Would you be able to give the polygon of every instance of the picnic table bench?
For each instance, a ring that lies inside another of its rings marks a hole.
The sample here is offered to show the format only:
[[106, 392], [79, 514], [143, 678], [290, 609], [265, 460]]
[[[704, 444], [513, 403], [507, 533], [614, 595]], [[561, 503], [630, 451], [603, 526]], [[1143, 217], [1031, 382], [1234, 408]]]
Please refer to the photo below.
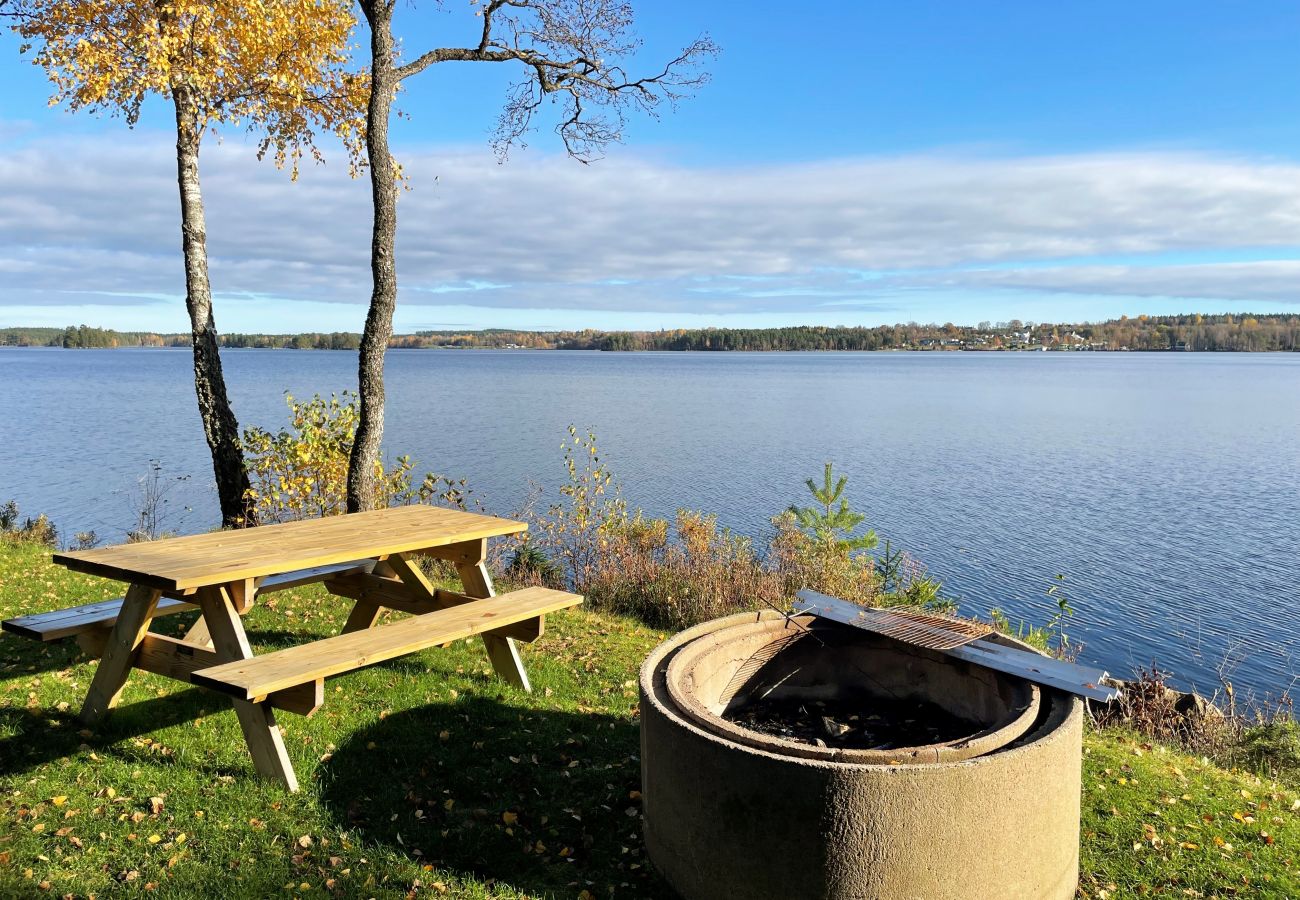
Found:
[[[273, 709], [309, 715], [324, 702], [323, 679], [478, 633], [498, 676], [524, 690], [531, 690], [515, 641], [535, 641], [543, 632], [545, 614], [582, 603], [580, 595], [534, 586], [496, 596], [484, 562], [488, 538], [525, 532], [526, 523], [436, 507], [410, 506], [335, 517], [56, 554], [53, 561], [72, 570], [128, 583], [125, 597], [5, 620], [3, 630], [43, 642], [75, 637], [83, 650], [100, 660], [80, 714], [87, 723], [99, 721], [117, 702], [131, 669], [140, 669], [227, 694], [232, 700], [257, 771], [296, 791], [297, 783]], [[315, 582], [354, 603], [340, 635], [254, 656], [240, 619], [263, 594]], [[461, 577], [464, 593], [434, 588], [413, 559], [422, 555], [451, 561]], [[200, 615], [181, 639], [149, 631], [153, 618], [198, 608]], [[383, 608], [410, 613], [410, 617], [375, 627]]]

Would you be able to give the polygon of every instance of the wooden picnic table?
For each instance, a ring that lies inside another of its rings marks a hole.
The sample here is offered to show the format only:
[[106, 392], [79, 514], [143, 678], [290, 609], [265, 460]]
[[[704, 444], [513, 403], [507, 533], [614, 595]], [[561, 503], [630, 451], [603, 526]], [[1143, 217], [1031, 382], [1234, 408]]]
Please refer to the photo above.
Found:
[[[257, 771], [296, 791], [297, 785], [273, 709], [309, 714], [324, 702], [323, 678], [479, 633], [497, 675], [526, 691], [531, 689], [515, 641], [533, 641], [542, 634], [544, 614], [582, 602], [578, 595], [533, 586], [497, 597], [484, 562], [488, 538], [525, 532], [526, 523], [436, 507], [408, 506], [349, 515], [55, 554], [53, 561], [72, 570], [129, 583], [124, 598], [6, 620], [4, 630], [46, 642], [73, 636], [86, 651], [101, 658], [82, 708], [82, 720], [94, 724], [115, 705], [133, 667], [230, 694]], [[253, 654], [241, 620], [262, 594], [320, 581], [330, 593], [355, 601], [341, 634], [262, 655]], [[413, 560], [420, 555], [451, 561], [461, 577], [464, 593], [435, 589]], [[152, 618], [197, 608], [201, 614], [181, 639], [150, 632]], [[383, 607], [413, 614], [410, 618], [374, 627]]]

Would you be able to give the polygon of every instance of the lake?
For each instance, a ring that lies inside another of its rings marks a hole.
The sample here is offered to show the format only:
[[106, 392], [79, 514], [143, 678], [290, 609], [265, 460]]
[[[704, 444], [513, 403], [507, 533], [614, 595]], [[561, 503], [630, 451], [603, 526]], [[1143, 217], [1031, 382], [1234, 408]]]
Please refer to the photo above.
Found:
[[[387, 450], [414, 456], [418, 468], [466, 478], [491, 511], [510, 514], [534, 483], [553, 490], [564, 476], [560, 446], [568, 424], [591, 427], [629, 502], [659, 516], [683, 506], [717, 512], [721, 523], [763, 541], [772, 515], [806, 498], [802, 482], [830, 459], [850, 480], [846, 495], [880, 535], [919, 557], [971, 614], [999, 606], [1013, 616], [1043, 623], [1055, 609], [1045, 591], [1060, 572], [1076, 610], [1069, 633], [1086, 644], [1081, 657], [1123, 675], [1154, 660], [1184, 683], [1211, 692], [1226, 665], [1237, 688], [1276, 692], [1293, 685], [1300, 663], [1300, 356], [1271, 354], [906, 353], [632, 354], [548, 351], [390, 351]], [[47, 512], [65, 536], [88, 529], [115, 543], [132, 523], [133, 486], [155, 458], [174, 481], [165, 526], [178, 531], [205, 531], [217, 518], [210, 464], [194, 404], [189, 350], [0, 349], [0, 501], [14, 497], [26, 513]], [[229, 350], [222, 357], [240, 424], [278, 428], [286, 420], [283, 391], [305, 396], [355, 387], [357, 357], [349, 352]]]

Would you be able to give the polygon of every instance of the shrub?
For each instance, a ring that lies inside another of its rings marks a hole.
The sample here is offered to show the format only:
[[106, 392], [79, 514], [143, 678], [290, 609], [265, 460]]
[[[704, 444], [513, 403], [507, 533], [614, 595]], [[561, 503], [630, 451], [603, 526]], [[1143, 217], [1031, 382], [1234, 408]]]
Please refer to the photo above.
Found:
[[582, 589], [593, 605], [637, 617], [656, 627], [682, 628], [703, 620], [765, 605], [785, 609], [787, 605], [781, 577], [764, 566], [747, 539], [718, 526], [715, 516], [680, 509], [672, 522], [638, 515], [609, 523], [603, 532], [603, 548], [598, 564], [588, 574]]
[[567, 479], [560, 489], [561, 501], [551, 505], [535, 522], [542, 547], [564, 571], [568, 583], [581, 592], [602, 565], [609, 533], [627, 519], [627, 508], [612, 474], [601, 461], [594, 434], [581, 435], [572, 424], [562, 445]]
[[1257, 770], [1265, 771], [1273, 777], [1289, 777], [1293, 779], [1300, 775], [1300, 725], [1291, 716], [1278, 716], [1270, 719], [1261, 717], [1256, 724], [1245, 727], [1237, 741], [1237, 749], [1244, 762]]
[[[302, 403], [286, 392], [291, 424], [274, 434], [256, 426], [244, 430], [243, 446], [251, 484], [247, 498], [260, 523], [272, 523], [342, 514], [346, 511], [346, 481], [349, 457], [359, 418], [358, 397], [350, 391], [324, 399], [318, 395]], [[377, 460], [375, 467], [378, 506], [385, 507], [421, 502], [438, 502], [464, 509], [471, 502], [471, 492], [464, 481], [430, 473], [416, 488], [412, 476], [413, 464], [409, 456], [399, 456], [389, 469]]]
[[79, 532], [74, 535], [73, 541], [69, 549], [76, 551], [92, 549], [99, 545], [101, 539], [93, 529], [88, 531]]
[[542, 549], [525, 539], [509, 554], [505, 572], [506, 577], [513, 583], [523, 585], [540, 585], [561, 588], [565, 586], [565, 572]]
[[152, 541], [167, 537], [174, 536], [176, 532], [166, 528], [165, 524], [169, 517], [169, 496], [177, 483], [189, 480], [189, 475], [165, 477], [161, 460], [153, 459], [148, 472], [137, 479], [132, 492], [132, 502], [136, 524], [127, 533], [127, 542], [134, 543]]
[[[811, 479], [806, 484], [817, 505], [803, 509], [795, 506], [773, 519], [774, 535], [761, 555], [750, 540], [718, 525], [716, 516], [680, 508], [672, 520], [646, 517], [640, 510], [630, 510], [610, 469], [601, 458], [594, 434], [570, 427], [563, 448], [567, 478], [558, 501], [533, 522], [539, 543], [517, 550], [506, 573], [517, 580], [554, 578], [584, 594], [592, 606], [635, 616], [657, 627], [682, 628], [709, 618], [767, 606], [788, 612], [795, 593], [805, 587], [861, 603], [916, 606], [949, 612], [954, 604], [942, 596], [940, 584], [909, 556], [887, 549], [890, 577], [886, 585], [867, 550], [877, 544], [874, 532], [854, 533], [866, 518], [852, 510], [843, 496], [846, 478], [836, 480], [828, 463], [821, 486]], [[546, 570], [543, 557], [558, 571]]]
[[19, 526], [21, 515], [17, 502], [11, 499], [0, 507], [0, 539], [17, 542], [30, 543], [51, 547], [58, 547], [58, 531], [45, 514], [39, 514], [35, 519], [28, 517]]

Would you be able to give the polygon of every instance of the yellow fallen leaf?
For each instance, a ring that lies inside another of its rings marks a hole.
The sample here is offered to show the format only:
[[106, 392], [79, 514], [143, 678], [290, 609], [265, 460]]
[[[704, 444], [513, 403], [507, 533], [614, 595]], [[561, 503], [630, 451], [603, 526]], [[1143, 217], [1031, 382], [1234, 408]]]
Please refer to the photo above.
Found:
[[45, 823], [37, 823], [31, 829], [33, 833], [42, 833], [45, 829]]
[[512, 811], [506, 811], [502, 813], [502, 819], [505, 824], [512, 825], [518, 821], [518, 814]]
[[59, 807], [63, 806], [67, 800], [67, 795], [61, 795], [59, 796], [53, 797], [51, 801], [54, 806]]
[[158, 844], [161, 840], [161, 836], [157, 834], [151, 834], [148, 839], [149, 844]]

